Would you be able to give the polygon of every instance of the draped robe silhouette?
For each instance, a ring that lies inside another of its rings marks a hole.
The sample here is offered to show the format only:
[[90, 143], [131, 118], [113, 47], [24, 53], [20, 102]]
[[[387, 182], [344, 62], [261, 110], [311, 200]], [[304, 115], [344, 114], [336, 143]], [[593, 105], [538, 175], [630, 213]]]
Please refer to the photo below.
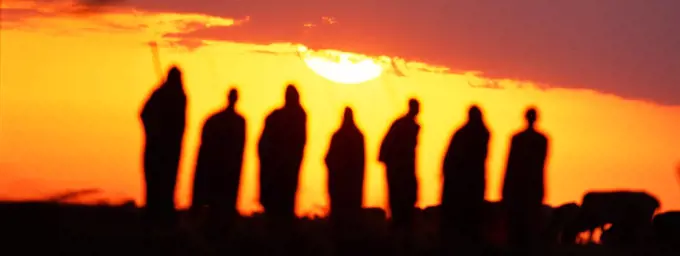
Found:
[[508, 212], [508, 235], [509, 241], [512, 246], [525, 248], [537, 240], [539, 218], [541, 217], [541, 209], [544, 198], [544, 170], [548, 147], [548, 140], [546, 136], [535, 130], [534, 125], [537, 118], [536, 110], [532, 108], [526, 112], [527, 128], [512, 137], [502, 192], [502, 200]]
[[236, 91], [232, 90], [229, 95], [229, 102], [226, 108], [208, 118], [204, 125], [195, 170], [194, 185], [192, 203], [194, 209], [207, 206], [213, 211], [225, 218], [232, 217], [237, 213], [236, 206], [242, 167], [246, 134], [246, 122], [244, 117], [235, 111]]
[[331, 226], [333, 240], [336, 246], [339, 255], [352, 255], [360, 252], [356, 242], [357, 232], [361, 232], [362, 218], [363, 187], [365, 171], [365, 143], [363, 135], [354, 122], [352, 110], [346, 107], [342, 125], [331, 137], [329, 149], [325, 159], [328, 171], [328, 191], [330, 199], [330, 214], [329, 218]]
[[306, 114], [299, 102], [299, 95], [294, 86], [288, 86], [286, 90], [286, 98], [284, 106], [272, 112], [265, 120], [265, 126], [258, 145], [258, 150], [260, 161], [260, 201], [267, 215], [283, 218], [294, 218], [295, 200], [300, 170], [306, 142]]
[[354, 216], [362, 210], [364, 174], [365, 168], [365, 144], [363, 135], [354, 122], [351, 109], [347, 108], [344, 114], [344, 119], [342, 125], [331, 138], [329, 150], [325, 159], [328, 170], [328, 188], [330, 200], [331, 212], [331, 217], [345, 218], [346, 217]]
[[482, 237], [482, 219], [485, 200], [486, 164], [490, 134], [483, 121], [481, 111], [477, 106], [470, 107], [468, 121], [458, 130], [453, 135], [444, 159], [443, 168], [444, 182], [442, 196], [442, 227], [445, 234], [456, 236], [447, 239], [458, 241], [472, 239], [473, 242], [478, 242]]
[[379, 157], [379, 161], [384, 163], [386, 168], [389, 203], [393, 222], [396, 227], [405, 227], [409, 228], [412, 221], [415, 204], [417, 200], [417, 191], [418, 187], [416, 175], [416, 149], [420, 127], [414, 120], [418, 110], [418, 102], [411, 99], [409, 113], [395, 121], [384, 138], [380, 148]]
[[173, 218], [175, 209], [174, 195], [182, 144], [186, 121], [186, 107], [187, 101], [183, 86], [181, 72], [176, 66], [169, 71], [166, 81], [152, 93], [141, 111], [141, 117], [145, 131], [144, 168], [146, 207], [150, 214], [163, 218]]

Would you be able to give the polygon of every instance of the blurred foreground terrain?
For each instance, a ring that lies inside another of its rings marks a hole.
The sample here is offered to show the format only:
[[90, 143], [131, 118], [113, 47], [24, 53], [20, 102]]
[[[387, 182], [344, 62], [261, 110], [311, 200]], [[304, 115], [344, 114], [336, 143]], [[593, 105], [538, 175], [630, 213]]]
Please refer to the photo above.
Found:
[[[230, 231], [214, 236], [209, 236], [199, 221], [182, 210], [179, 214], [179, 223], [177, 227], [164, 229], [146, 229], [142, 217], [142, 211], [131, 202], [121, 205], [89, 205], [52, 202], [1, 202], [0, 207], [0, 219], [5, 255], [26, 255], [34, 253], [45, 253], [60, 255], [124, 255], [128, 254], [167, 255], [376, 255], [441, 255], [437, 232], [437, 207], [431, 207], [418, 211], [415, 231], [410, 240], [395, 234], [390, 234], [389, 223], [383, 210], [369, 207], [357, 219], [356, 233], [339, 248], [332, 238], [331, 226], [325, 218], [310, 219], [306, 218], [298, 219], [291, 231], [278, 234], [266, 231], [266, 222], [263, 216], [258, 214], [248, 217], [239, 217]], [[654, 244], [637, 247], [615, 247], [595, 244], [585, 245], [554, 244], [545, 246], [538, 255], [680, 255], [677, 250]], [[488, 240], [496, 245], [462, 249], [457, 255], [513, 255], [503, 247], [502, 223], [488, 220]]]

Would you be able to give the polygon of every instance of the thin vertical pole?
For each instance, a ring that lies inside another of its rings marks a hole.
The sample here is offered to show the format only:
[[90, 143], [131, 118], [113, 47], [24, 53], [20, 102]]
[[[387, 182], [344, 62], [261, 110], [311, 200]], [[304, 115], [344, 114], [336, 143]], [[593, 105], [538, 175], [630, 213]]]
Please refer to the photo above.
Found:
[[152, 59], [156, 73], [159, 78], [162, 78], [162, 74], [161, 67], [159, 52], [158, 48], [158, 44], [154, 41], [153, 41], [148, 44], [150, 45], [152, 52]]

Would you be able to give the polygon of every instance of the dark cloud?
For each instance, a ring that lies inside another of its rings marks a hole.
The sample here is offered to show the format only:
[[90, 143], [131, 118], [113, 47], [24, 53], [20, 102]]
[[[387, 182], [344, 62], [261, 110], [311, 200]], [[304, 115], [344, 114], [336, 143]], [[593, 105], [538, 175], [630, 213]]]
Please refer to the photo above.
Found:
[[[183, 35], [187, 37], [218, 39], [249, 43], [302, 42], [312, 47], [329, 48], [402, 57], [463, 70], [479, 70], [492, 77], [525, 79], [572, 88], [590, 88], [631, 98], [647, 99], [666, 104], [680, 104], [680, 25], [680, 0], [597, 0], [550, 1], [534, 0], [496, 1], [488, 0], [466, 1], [440, 0], [411, 1], [407, 0], [339, 1], [306, 0], [290, 1], [236, 0], [215, 2], [204, 0], [194, 1], [167, 1], [153, 0], [136, 3], [145, 8], [179, 12], [195, 12], [234, 18], [250, 16], [251, 21], [240, 26], [225, 28], [209, 28]], [[337, 24], [323, 24], [321, 16], [335, 17]], [[306, 28], [304, 23], [317, 23], [316, 27]]]
[[44, 14], [36, 10], [26, 9], [2, 9], [0, 15], [2, 17], [1, 21], [2, 29], [22, 28], [23, 26], [22, 22], [26, 16], [27, 17], [44, 16]]
[[[28, 18], [43, 17], [52, 17], [66, 15], [83, 15], [101, 13], [113, 10], [115, 7], [125, 6], [125, 0], [44, 0], [4, 0], [5, 6], [1, 9], [3, 26], [8, 20], [15, 21], [21, 21]], [[41, 8], [34, 8], [39, 5]]]
[[76, 0], [72, 8], [67, 11], [70, 13], [84, 15], [100, 13], [106, 12], [111, 10], [117, 7], [125, 5], [126, 0]]
[[113, 6], [120, 5], [126, 2], [126, 0], [78, 0], [77, 3], [78, 3], [85, 6], [93, 6], [91, 7], [98, 6]]
[[[239, 19], [250, 17], [248, 22], [232, 27], [210, 27], [191, 32], [168, 36], [194, 40], [207, 39], [266, 44], [280, 42], [302, 43], [313, 48], [329, 48], [375, 55], [399, 56], [411, 60], [445, 66], [458, 70], [480, 70], [488, 77], [528, 80], [570, 88], [587, 88], [631, 98], [652, 100], [664, 104], [680, 104], [680, 2], [676, 0], [576, 0], [566, 1], [520, 0], [507, 1], [487, 0], [464, 1], [460, 0], [371, 0], [355, 1], [333, 0], [299, 0], [291, 1], [269, 0], [192, 0], [130, 0], [122, 5], [147, 10], [186, 13], [199, 13]], [[334, 18], [335, 24], [324, 23], [323, 16]], [[307, 28], [303, 24], [315, 24]]]
[[204, 41], [199, 39], [185, 38], [165, 38], [166, 40], [162, 42], [161, 43], [165, 46], [184, 49], [185, 50], [189, 51], [193, 51], [198, 48], [205, 45]]
[[490, 80], [486, 80], [479, 83], [475, 83], [471, 82], [468, 81], [468, 85], [473, 88], [477, 88], [496, 89], [501, 89], [505, 88], [496, 81]]

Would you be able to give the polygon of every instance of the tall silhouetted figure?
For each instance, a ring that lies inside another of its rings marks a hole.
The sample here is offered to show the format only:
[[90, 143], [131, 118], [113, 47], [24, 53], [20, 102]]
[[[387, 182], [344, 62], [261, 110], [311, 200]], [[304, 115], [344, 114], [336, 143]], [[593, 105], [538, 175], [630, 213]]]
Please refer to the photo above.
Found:
[[458, 130], [453, 135], [444, 159], [443, 168], [443, 176], [444, 182], [442, 196], [442, 232], [445, 243], [454, 242], [460, 242], [466, 244], [481, 242], [482, 236], [482, 219], [485, 200], [485, 177], [488, 146], [490, 134], [484, 122], [481, 110], [476, 106], [471, 106], [468, 113], [468, 121]]
[[175, 216], [174, 195], [186, 119], [186, 107], [187, 101], [183, 86], [181, 71], [176, 67], [172, 67], [169, 72], [165, 82], [153, 92], [141, 111], [141, 115], [146, 137], [144, 153], [144, 175], [146, 187], [146, 207], [150, 220], [173, 223]]
[[[362, 133], [355, 124], [352, 111], [349, 107], [344, 110], [344, 118], [341, 126], [331, 138], [329, 150], [325, 159], [328, 170], [328, 187], [331, 209], [330, 218], [336, 234], [344, 237], [348, 228], [356, 228], [360, 224], [353, 221], [359, 219], [362, 208], [364, 174], [365, 168], [365, 146], [364, 137]], [[357, 231], [354, 229], [350, 231]]]
[[196, 165], [194, 181], [192, 205], [193, 210], [197, 210], [205, 206], [209, 209], [209, 218], [213, 220], [223, 219], [229, 222], [237, 214], [236, 207], [243, 160], [246, 132], [246, 123], [244, 117], [234, 110], [238, 99], [237, 89], [230, 89], [228, 96], [228, 103], [226, 108], [214, 114], [206, 120], [203, 128], [200, 146]]
[[296, 88], [292, 85], [288, 85], [285, 94], [285, 105], [281, 108], [275, 110], [266, 118], [264, 128], [258, 146], [258, 150], [260, 161], [260, 201], [267, 215], [276, 219], [288, 221], [294, 219], [295, 198], [298, 184], [298, 179], [306, 141], [306, 114], [300, 103], [299, 94]]
[[544, 170], [548, 149], [548, 141], [547, 137], [535, 129], [535, 123], [537, 119], [537, 111], [531, 107], [526, 113], [527, 128], [512, 137], [502, 193], [502, 199], [508, 212], [508, 240], [511, 246], [523, 250], [529, 249], [537, 239], [538, 227], [541, 217], [541, 209], [544, 197]]
[[406, 228], [408, 233], [412, 227], [413, 216], [415, 204], [417, 200], [417, 191], [418, 187], [416, 175], [416, 149], [420, 127], [415, 119], [419, 111], [419, 103], [415, 98], [409, 101], [409, 108], [407, 114], [398, 119], [392, 124], [381, 145], [379, 155], [379, 161], [385, 164], [386, 168], [389, 202], [392, 220], [394, 227], [399, 228]]

